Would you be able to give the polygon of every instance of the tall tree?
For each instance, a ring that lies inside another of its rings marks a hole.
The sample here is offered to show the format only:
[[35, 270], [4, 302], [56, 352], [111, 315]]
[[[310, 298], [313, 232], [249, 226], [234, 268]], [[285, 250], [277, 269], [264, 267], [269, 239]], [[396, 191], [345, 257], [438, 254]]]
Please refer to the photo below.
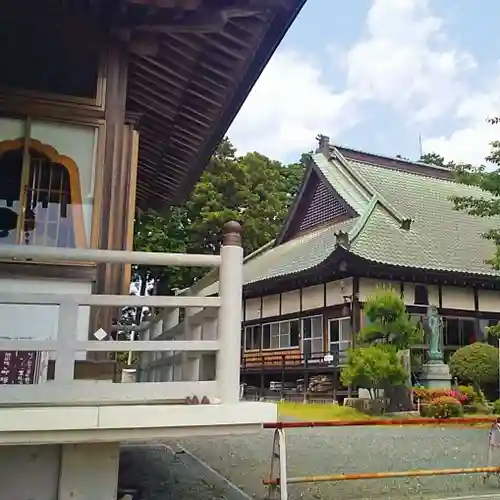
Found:
[[[136, 250], [209, 253], [217, 253], [220, 243], [221, 229], [226, 221], [235, 220], [241, 222], [244, 232], [243, 244], [246, 255], [272, 240], [278, 233], [304, 174], [306, 159], [304, 155], [299, 162], [289, 165], [283, 165], [256, 152], [237, 157], [235, 149], [228, 139], [224, 139], [219, 146], [188, 201], [183, 206], [172, 207], [166, 215], [154, 214], [143, 215], [136, 223], [135, 246]], [[154, 269], [139, 268], [141, 274], [160, 281], [162, 290], [167, 292], [175, 288], [184, 288], [206, 273], [207, 269], [180, 268]]]

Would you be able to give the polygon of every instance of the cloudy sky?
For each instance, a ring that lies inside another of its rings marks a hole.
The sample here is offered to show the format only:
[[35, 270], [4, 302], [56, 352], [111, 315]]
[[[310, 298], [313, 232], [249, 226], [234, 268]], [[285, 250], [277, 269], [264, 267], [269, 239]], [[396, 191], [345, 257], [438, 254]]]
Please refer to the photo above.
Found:
[[500, 138], [500, 128], [485, 124], [486, 117], [500, 113], [500, 39], [498, 32], [500, 0], [489, 0], [309, 0], [263, 73], [230, 130], [229, 136], [240, 152], [257, 151], [284, 162], [296, 160], [300, 154], [313, 148], [318, 132], [330, 136], [332, 142], [367, 151], [394, 156], [399, 154], [416, 160], [419, 155], [419, 133], [424, 152], [438, 152], [448, 159], [476, 163], [481, 162], [489, 150], [488, 143], [495, 138]]

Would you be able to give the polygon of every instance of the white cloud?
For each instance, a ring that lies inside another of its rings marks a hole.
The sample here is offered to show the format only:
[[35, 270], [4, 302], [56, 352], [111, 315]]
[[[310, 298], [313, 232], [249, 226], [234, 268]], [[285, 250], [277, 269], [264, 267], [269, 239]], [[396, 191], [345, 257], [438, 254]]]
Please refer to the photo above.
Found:
[[321, 67], [297, 52], [283, 51], [274, 56], [259, 79], [230, 130], [229, 135], [240, 153], [256, 150], [271, 157], [281, 159], [302, 153], [315, 146], [315, 136], [319, 133], [335, 134], [354, 125], [358, 118], [352, 105], [354, 97], [350, 91], [337, 92], [324, 82]]
[[490, 151], [490, 143], [500, 138], [500, 126], [487, 123], [486, 118], [500, 115], [500, 97], [498, 90], [500, 83], [500, 76], [483, 91], [476, 91], [460, 101], [453, 116], [460, 124], [452, 134], [428, 138], [423, 140], [423, 147], [426, 152], [435, 152], [448, 159], [471, 164], [481, 164]]
[[470, 54], [452, 48], [443, 35], [443, 20], [433, 15], [429, 9], [428, 0], [375, 0], [367, 16], [365, 37], [350, 50], [348, 56], [348, 86], [357, 90], [357, 96], [361, 99], [379, 102], [411, 115], [413, 120], [424, 121], [441, 116], [448, 111], [464, 91], [463, 76], [475, 66], [474, 59]]
[[374, 117], [373, 105], [384, 106], [399, 113], [402, 123], [418, 123], [423, 133], [438, 119], [457, 125], [458, 130], [448, 136], [424, 137], [424, 149], [435, 151], [451, 159], [476, 162], [485, 156], [496, 131], [483, 120], [494, 112], [494, 103], [499, 104], [496, 94], [500, 81], [485, 92], [471, 92], [471, 76], [478, 71], [473, 55], [454, 46], [446, 33], [446, 22], [431, 11], [432, 3], [428, 0], [374, 0], [367, 14], [363, 35], [355, 44], [341, 54], [333, 30], [332, 39], [325, 51], [331, 60], [327, 64], [343, 70], [346, 78], [344, 87], [336, 90], [328, 85], [325, 68], [302, 53], [282, 49], [273, 57], [243, 107], [229, 134], [241, 153], [254, 149], [277, 159], [290, 159], [313, 147], [317, 133], [328, 134], [334, 141], [339, 134], [352, 128], [367, 116]]

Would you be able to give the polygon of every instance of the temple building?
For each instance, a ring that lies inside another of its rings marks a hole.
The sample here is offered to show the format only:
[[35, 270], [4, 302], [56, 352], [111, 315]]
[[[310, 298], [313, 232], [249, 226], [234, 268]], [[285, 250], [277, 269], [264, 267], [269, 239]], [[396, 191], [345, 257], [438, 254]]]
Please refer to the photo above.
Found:
[[[481, 236], [490, 228], [500, 226], [500, 218], [490, 219], [475, 217], [454, 209], [450, 196], [484, 196], [480, 189], [455, 182], [453, 172], [442, 167], [381, 156], [329, 144], [328, 138], [320, 136], [318, 149], [311, 157], [303, 182], [281, 231], [276, 240], [247, 258], [244, 267], [244, 317], [242, 333], [242, 380], [248, 385], [264, 390], [278, 386], [298, 391], [306, 385], [313, 392], [334, 391], [341, 396], [347, 394], [347, 388], [341, 387], [339, 374], [347, 349], [354, 344], [354, 334], [363, 324], [363, 304], [379, 284], [391, 286], [400, 293], [410, 314], [420, 318], [429, 304], [437, 306], [444, 322], [444, 340], [445, 360], [460, 347], [485, 337], [486, 327], [500, 319], [500, 290], [499, 273], [487, 261], [495, 252], [494, 244]], [[414, 348], [426, 351], [425, 344]], [[331, 379], [329, 383], [319, 383], [327, 377]]]

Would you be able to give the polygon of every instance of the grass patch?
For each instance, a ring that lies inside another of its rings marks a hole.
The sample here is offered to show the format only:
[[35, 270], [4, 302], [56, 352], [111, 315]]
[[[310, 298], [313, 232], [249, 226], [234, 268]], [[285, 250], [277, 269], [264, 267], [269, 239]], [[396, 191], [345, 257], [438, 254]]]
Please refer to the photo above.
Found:
[[346, 407], [336, 404], [309, 404], [285, 402], [278, 402], [279, 417], [291, 417], [298, 420], [303, 421], [348, 420], [366, 420], [371, 418], [371, 417], [350, 407]]
[[[379, 417], [372, 417], [356, 410], [350, 407], [346, 407], [336, 404], [309, 404], [286, 402], [279, 402], [278, 405], [279, 418], [290, 417], [300, 421], [319, 421], [336, 420], [340, 421], [355, 420], [368, 420], [376, 418], [378, 419], [382, 418], [395, 419], [395, 416]], [[467, 427], [489, 428], [493, 422], [489, 423], [447, 424], [446, 427], [462, 428]], [[437, 419], [435, 424], [426, 424], [425, 427], [443, 427], [443, 424]], [[478, 414], [474, 415], [466, 415], [466, 417], [478, 418], [485, 417], [493, 417], [490, 415], [485, 415]], [[407, 416], [403, 418], [420, 418], [417, 416], [413, 417]], [[417, 422], [414, 426], [421, 426]]]

